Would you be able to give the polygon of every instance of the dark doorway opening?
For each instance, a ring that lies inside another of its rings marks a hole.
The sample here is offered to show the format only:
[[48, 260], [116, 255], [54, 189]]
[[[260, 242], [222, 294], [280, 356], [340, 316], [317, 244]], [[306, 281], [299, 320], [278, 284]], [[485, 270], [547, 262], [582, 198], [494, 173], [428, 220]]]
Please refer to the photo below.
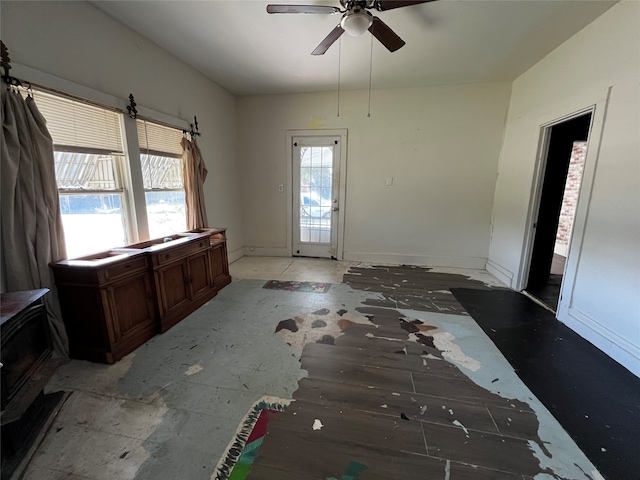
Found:
[[550, 126], [549, 138], [537, 219], [534, 225], [534, 238], [527, 282], [525, 290], [533, 296], [555, 311], [558, 306], [563, 278], [565, 262], [568, 255], [569, 240], [581, 178], [592, 114], [591, 112]]

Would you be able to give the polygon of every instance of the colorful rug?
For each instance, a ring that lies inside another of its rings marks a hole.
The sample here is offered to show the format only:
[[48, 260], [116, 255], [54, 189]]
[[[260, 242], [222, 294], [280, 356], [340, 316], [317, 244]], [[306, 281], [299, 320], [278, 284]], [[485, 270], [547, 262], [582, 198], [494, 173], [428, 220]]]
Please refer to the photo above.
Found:
[[329, 289], [331, 285], [330, 283], [313, 282], [285, 281], [270, 280], [263, 285], [264, 289], [284, 290], [289, 291], [311, 293], [326, 293]]
[[272, 397], [264, 397], [254, 405], [242, 421], [237, 431], [217, 465], [214, 480], [245, 480], [249, 474], [260, 447], [266, 434], [269, 421], [272, 416], [285, 410], [290, 401]]

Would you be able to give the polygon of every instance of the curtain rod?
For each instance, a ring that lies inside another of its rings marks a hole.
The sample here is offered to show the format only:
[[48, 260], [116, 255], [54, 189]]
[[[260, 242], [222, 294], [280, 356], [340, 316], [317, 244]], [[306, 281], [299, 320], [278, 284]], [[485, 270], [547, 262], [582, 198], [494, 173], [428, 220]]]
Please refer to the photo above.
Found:
[[9, 89], [11, 86], [18, 87], [22, 87], [30, 90], [32, 87], [30, 83], [19, 79], [10, 75], [11, 66], [11, 62], [8, 50], [4, 42], [0, 40], [0, 57], [1, 59], [0, 64], [3, 69], [2, 80], [7, 84]]
[[[132, 93], [130, 93], [129, 98], [129, 105], [127, 106], [127, 110], [130, 118], [134, 119], [138, 119], [138, 112], [136, 108], [137, 104], [134, 97]], [[199, 131], [197, 118], [198, 117], [194, 116], [194, 123], [189, 124], [191, 130], [182, 129], [183, 134], [188, 134], [192, 137], [199, 136], [201, 135]]]
[[[188, 134], [192, 136], [192, 137], [199, 136], [201, 135], [199, 131], [197, 119], [198, 118], [194, 115], [194, 123], [189, 123], [190, 127], [190, 131], [184, 130], [183, 129], [183, 134]], [[195, 130], [194, 128], [194, 124], [195, 122]]]

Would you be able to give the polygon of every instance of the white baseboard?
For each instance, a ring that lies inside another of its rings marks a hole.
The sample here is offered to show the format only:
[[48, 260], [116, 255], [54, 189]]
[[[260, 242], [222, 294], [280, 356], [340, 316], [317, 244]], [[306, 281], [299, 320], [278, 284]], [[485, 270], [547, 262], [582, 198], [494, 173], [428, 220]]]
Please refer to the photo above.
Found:
[[344, 252], [344, 260], [349, 261], [356, 261], [368, 263], [393, 264], [402, 265], [411, 265], [433, 267], [451, 267], [475, 269], [484, 269], [487, 259], [484, 257], [462, 257], [440, 256], [414, 255], [389, 254], [375, 253], [349, 252]]
[[[344, 252], [343, 260], [361, 262], [400, 265], [410, 265], [434, 267], [452, 267], [484, 270], [487, 260], [485, 257], [467, 257], [433, 256], [409, 255], [352, 252]], [[242, 249], [244, 256], [258, 256], [289, 257], [293, 256], [291, 250], [284, 247], [245, 247]]]
[[491, 260], [487, 260], [485, 268], [486, 270], [505, 284], [512, 287], [513, 273], [504, 267], [495, 262]]
[[286, 257], [291, 257], [292, 253], [289, 248], [283, 247], [244, 247], [243, 250], [245, 256], [249, 256]]
[[585, 339], [640, 378], [640, 347], [621, 337], [587, 315], [574, 308], [570, 308], [564, 313], [560, 312], [558, 319]]
[[244, 255], [243, 246], [232, 251], [228, 251], [228, 263], [232, 263], [239, 259], [243, 257]]

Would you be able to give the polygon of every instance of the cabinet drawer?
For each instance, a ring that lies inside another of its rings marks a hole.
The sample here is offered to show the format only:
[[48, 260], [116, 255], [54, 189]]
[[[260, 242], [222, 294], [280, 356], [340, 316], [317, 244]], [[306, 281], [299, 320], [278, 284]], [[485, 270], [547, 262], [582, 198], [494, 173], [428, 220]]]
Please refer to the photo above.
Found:
[[105, 281], [112, 281], [135, 272], [144, 271], [147, 267], [147, 260], [146, 256], [140, 256], [133, 259], [110, 266], [105, 269]]
[[158, 252], [158, 260], [157, 261], [158, 265], [163, 265], [180, 259], [204, 249], [208, 248], [209, 244], [208, 237], [179, 247], [172, 248], [162, 252]]

